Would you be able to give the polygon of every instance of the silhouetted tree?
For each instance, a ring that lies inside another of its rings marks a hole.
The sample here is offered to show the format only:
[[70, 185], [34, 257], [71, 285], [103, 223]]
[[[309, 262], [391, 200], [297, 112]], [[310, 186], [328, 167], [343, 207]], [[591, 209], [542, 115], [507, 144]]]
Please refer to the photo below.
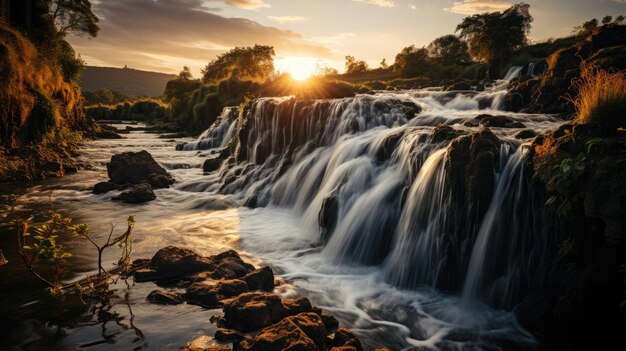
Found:
[[425, 74], [430, 66], [430, 61], [428, 51], [426, 48], [420, 48], [418, 49], [413, 45], [403, 49], [395, 58], [394, 71], [405, 77], [413, 77]]
[[618, 15], [620, 16], [617, 16], [614, 22], [615, 23], [619, 24], [619, 23], [623, 22], [626, 18], [626, 17], [622, 15]]
[[188, 66], [184, 66], [182, 71], [179, 73], [178, 78], [180, 79], [184, 79], [189, 80], [193, 79], [193, 76]]
[[380, 66], [383, 69], [388, 69], [389, 67], [389, 66], [386, 61], [386, 58], [385, 58], [381, 61]]
[[466, 62], [470, 60], [467, 43], [463, 41], [455, 35], [446, 35], [436, 39], [427, 47], [430, 57], [442, 63], [449, 63]]
[[580, 26], [574, 28], [576, 29], [574, 30], [578, 31], [578, 35], [584, 37], [592, 34], [597, 30], [599, 26], [599, 22], [598, 19], [594, 18], [590, 20], [585, 22]]
[[264, 80], [271, 76], [274, 72], [274, 60], [275, 52], [272, 46], [256, 45], [253, 47], [237, 47], [221, 55], [216, 59], [210, 62], [202, 71], [203, 77], [202, 79], [204, 83], [218, 82], [231, 77], [241, 79]]
[[77, 35], [81, 35], [85, 34], [91, 37], [96, 37], [100, 29], [98, 25], [99, 20], [91, 10], [91, 4], [89, 0], [43, 0], [43, 2], [48, 3], [49, 9], [49, 13], [57, 29], [58, 33], [64, 36], [70, 32]]
[[611, 23], [613, 19], [614, 18], [610, 15], [606, 15], [608, 16], [603, 17], [602, 21], [601, 21], [603, 25], [606, 25]]
[[364, 72], [368, 70], [369, 69], [368, 65], [365, 61], [361, 60], [357, 60], [354, 56], [345, 56], [345, 70], [347, 74], [353, 73]]
[[319, 64], [318, 63], [316, 67], [316, 71], [315, 75], [318, 76], [338, 75], [339, 73], [337, 69]]
[[466, 40], [469, 46], [469, 53], [471, 57], [478, 61], [499, 66], [502, 61], [510, 57], [514, 51], [524, 46], [527, 42], [527, 34], [529, 33], [533, 19], [529, 12], [529, 5], [524, 3], [519, 3], [502, 12], [498, 12], [478, 14], [467, 17], [457, 26], [460, 38]]

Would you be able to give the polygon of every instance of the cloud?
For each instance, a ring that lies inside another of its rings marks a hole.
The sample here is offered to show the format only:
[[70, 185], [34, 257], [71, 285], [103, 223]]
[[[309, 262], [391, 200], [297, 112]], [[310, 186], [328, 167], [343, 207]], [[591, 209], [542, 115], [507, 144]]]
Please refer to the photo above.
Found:
[[360, 2], [378, 6], [383, 7], [394, 7], [395, 5], [395, 1], [393, 0], [351, 0], [355, 2]]
[[266, 16], [272, 21], [280, 24], [291, 23], [300, 22], [306, 20], [306, 18], [301, 16]]
[[507, 1], [499, 0], [464, 0], [462, 1], [455, 2], [451, 8], [446, 8], [445, 10], [456, 13], [463, 14], [472, 14], [490, 12], [502, 11], [507, 9], [513, 5]]
[[224, 4], [225, 3], [231, 6], [242, 9], [257, 10], [263, 8], [270, 8], [271, 6], [272, 5], [266, 3], [262, 0], [224, 0]]
[[133, 68], [172, 72], [178, 72], [183, 65], [188, 65], [197, 71], [218, 55], [235, 46], [251, 46], [255, 44], [271, 45], [275, 47], [277, 54], [299, 56], [330, 57], [332, 54], [330, 49], [295, 32], [262, 25], [257, 22], [242, 18], [229, 18], [218, 15], [205, 7], [206, 1], [198, 0], [109, 0], [94, 4], [94, 11], [101, 19], [101, 33], [94, 39], [70, 37], [70, 41], [75, 48], [89, 62], [117, 66], [127, 65]]
[[417, 10], [417, 6], [413, 4], [408, 4], [409, 9], [414, 10], [414, 11]]

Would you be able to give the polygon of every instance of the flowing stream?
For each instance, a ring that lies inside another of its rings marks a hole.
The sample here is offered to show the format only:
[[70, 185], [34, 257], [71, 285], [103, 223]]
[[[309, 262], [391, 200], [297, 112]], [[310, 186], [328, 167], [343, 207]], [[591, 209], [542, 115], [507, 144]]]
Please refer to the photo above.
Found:
[[[254, 101], [249, 111], [227, 108], [219, 119], [197, 140], [167, 140], [141, 132], [126, 134], [127, 139], [90, 141], [82, 147], [81, 159], [94, 168], [28, 189], [0, 189], [17, 193], [16, 210], [40, 216], [50, 202], [104, 238], [113, 222], [123, 229], [126, 215], [136, 214], [133, 257], [149, 257], [162, 246], [175, 245], [192, 248], [205, 255], [234, 247], [254, 262], [270, 264], [286, 283], [277, 289], [282, 294], [307, 296], [316, 305], [333, 312], [343, 324], [358, 333], [367, 349], [385, 346], [394, 349], [463, 350], [538, 349], [534, 336], [520, 326], [512, 312], [530, 291], [540, 269], [543, 246], [527, 170], [525, 142], [513, 136], [523, 128], [539, 132], [557, 127], [562, 122], [552, 116], [503, 113], [506, 80], [482, 92], [445, 92], [435, 89], [377, 93], [338, 100], [297, 101], [291, 98], [267, 98]], [[8, 281], [0, 290], [15, 304], [2, 314], [12, 316], [4, 342], [9, 350], [26, 343], [29, 350], [75, 350], [177, 349], [196, 335], [215, 332], [208, 319], [219, 311], [207, 312], [192, 305], [162, 306], [146, 304], [145, 297], [156, 286], [123, 281], [116, 284], [109, 304], [95, 315], [80, 310], [78, 323], [61, 327], [36, 321], [59, 315], [57, 311], [34, 313], [47, 307], [46, 299], [33, 291], [21, 276]], [[494, 174], [495, 190], [483, 218], [477, 218], [475, 227], [454, 231], [464, 225], [452, 216], [456, 204], [446, 174], [451, 140], [433, 137], [435, 126], [451, 125], [460, 136], [479, 129], [475, 118], [482, 114], [505, 116], [516, 125], [492, 130], [500, 142]], [[117, 192], [95, 196], [90, 191], [95, 183], [106, 180], [106, 164], [116, 152], [146, 150], [178, 180], [170, 189], [156, 190], [157, 200], [144, 205], [124, 205], [110, 200]], [[79, 254], [71, 260], [78, 271], [89, 274], [95, 267], [86, 243], [70, 239], [66, 244]], [[208, 158], [220, 157], [227, 151], [231, 156], [214, 171], [204, 175], [201, 164]], [[116, 258], [113, 251], [106, 257], [109, 264]], [[2, 238], [0, 245], [9, 245], [10, 239]], [[67, 280], [82, 278], [82, 273]]]

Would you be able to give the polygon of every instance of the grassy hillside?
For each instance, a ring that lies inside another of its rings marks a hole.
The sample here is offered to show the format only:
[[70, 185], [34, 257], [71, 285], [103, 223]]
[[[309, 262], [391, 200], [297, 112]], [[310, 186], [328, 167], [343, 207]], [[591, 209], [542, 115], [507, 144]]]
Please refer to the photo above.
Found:
[[117, 91], [127, 95], [136, 96], [140, 96], [157, 97], [162, 95], [165, 89], [167, 82], [178, 77], [176, 75], [122, 68], [104, 67], [87, 67], [84, 72], [80, 84], [82, 89], [86, 91], [95, 91], [102, 88], [106, 88], [113, 91]]

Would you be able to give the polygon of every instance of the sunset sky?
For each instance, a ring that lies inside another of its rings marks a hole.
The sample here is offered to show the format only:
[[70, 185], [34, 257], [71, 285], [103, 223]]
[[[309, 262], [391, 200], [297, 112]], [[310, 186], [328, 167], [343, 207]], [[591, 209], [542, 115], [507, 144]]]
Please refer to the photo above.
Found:
[[[294, 65], [313, 67], [318, 63], [343, 70], [343, 56], [350, 54], [365, 60], [375, 68], [384, 57], [391, 64], [396, 54], [404, 47], [413, 44], [419, 47], [426, 45], [438, 36], [453, 33], [457, 24], [468, 14], [504, 9], [516, 2], [499, 0], [237, 0], [93, 0], [94, 12], [100, 17], [101, 33], [94, 39], [71, 37], [70, 41], [89, 65], [122, 67], [126, 65], [137, 69], [178, 73], [184, 64], [190, 66], [196, 76], [202, 67], [217, 55], [235, 46], [250, 46], [256, 44], [273, 45], [277, 52], [277, 67], [287, 70]], [[531, 38], [537, 40], [568, 35], [573, 27], [590, 18], [626, 14], [626, 0], [528, 0], [534, 19]]]

